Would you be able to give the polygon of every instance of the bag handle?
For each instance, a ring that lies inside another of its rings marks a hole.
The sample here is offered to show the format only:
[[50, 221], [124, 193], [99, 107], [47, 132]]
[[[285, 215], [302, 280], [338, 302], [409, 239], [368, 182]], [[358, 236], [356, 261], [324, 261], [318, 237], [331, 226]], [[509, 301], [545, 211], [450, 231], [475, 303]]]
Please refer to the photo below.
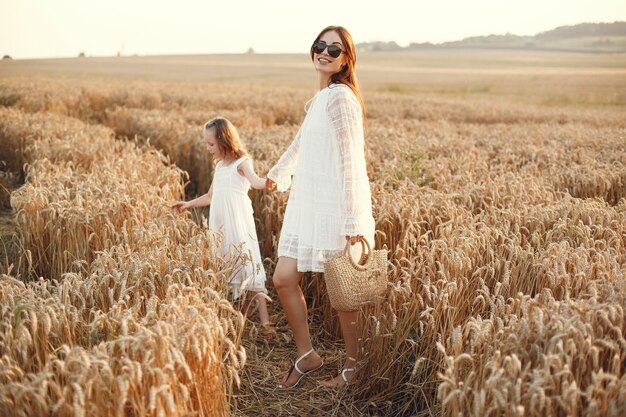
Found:
[[351, 265], [358, 271], [366, 271], [372, 261], [372, 255], [371, 257], [372, 252], [370, 244], [364, 237], [360, 242], [362, 246], [362, 251], [361, 258], [366, 252], [367, 247], [367, 256], [366, 261], [364, 265], [360, 265], [354, 261], [350, 252], [350, 240], [346, 240], [346, 245], [344, 248], [344, 252], [347, 256], [350, 261]]

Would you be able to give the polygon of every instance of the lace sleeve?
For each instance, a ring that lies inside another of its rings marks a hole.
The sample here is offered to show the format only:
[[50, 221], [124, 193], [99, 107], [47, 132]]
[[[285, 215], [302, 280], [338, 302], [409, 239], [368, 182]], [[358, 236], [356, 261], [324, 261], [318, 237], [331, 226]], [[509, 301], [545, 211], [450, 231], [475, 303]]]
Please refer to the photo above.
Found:
[[297, 162], [300, 146], [301, 128], [297, 133], [292, 143], [280, 158], [278, 162], [271, 168], [267, 176], [269, 178], [276, 183], [278, 191], [285, 191], [291, 186], [291, 176], [294, 174]]
[[366, 174], [366, 170], [364, 158], [364, 137], [361, 105], [348, 87], [336, 87], [337, 91], [334, 92], [328, 103], [327, 108], [332, 130], [334, 131], [339, 151], [339, 171], [341, 176], [344, 201], [342, 205], [344, 211], [343, 216], [344, 221], [341, 227], [341, 235], [352, 236], [366, 233], [363, 226], [358, 222], [360, 207], [359, 198], [361, 193], [359, 177]]

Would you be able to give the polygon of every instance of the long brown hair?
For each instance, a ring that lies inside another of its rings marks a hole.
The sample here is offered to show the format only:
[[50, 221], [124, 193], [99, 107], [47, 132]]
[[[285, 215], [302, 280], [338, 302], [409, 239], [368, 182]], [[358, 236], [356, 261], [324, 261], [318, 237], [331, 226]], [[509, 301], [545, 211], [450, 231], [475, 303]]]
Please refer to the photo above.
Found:
[[[339, 36], [343, 45], [343, 53], [346, 57], [345, 62], [339, 71], [331, 75], [328, 85], [335, 83], [339, 83], [347, 85], [354, 93], [360, 103], [362, 111], [363, 122], [364, 128], [366, 125], [366, 110], [357, 79], [355, 71], [356, 59], [356, 49], [351, 35], [343, 26], [328, 26], [321, 31], [312, 44], [317, 43], [322, 36], [327, 32], [331, 31], [335, 31]], [[310, 54], [313, 61], [314, 55], [313, 47], [311, 47]]]
[[217, 117], [205, 123], [203, 127], [203, 132], [207, 132], [212, 129], [214, 130], [217, 144], [222, 153], [236, 159], [248, 154], [241, 143], [238, 133], [233, 124], [225, 118], [221, 117]]

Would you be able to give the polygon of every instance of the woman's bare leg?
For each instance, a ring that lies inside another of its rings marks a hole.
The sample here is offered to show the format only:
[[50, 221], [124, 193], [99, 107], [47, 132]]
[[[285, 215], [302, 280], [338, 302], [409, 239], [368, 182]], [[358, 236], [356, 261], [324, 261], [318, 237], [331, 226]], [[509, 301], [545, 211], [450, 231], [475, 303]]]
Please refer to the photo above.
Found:
[[[297, 356], [300, 357], [312, 348], [308, 324], [307, 309], [306, 302], [302, 291], [300, 285], [303, 273], [297, 271], [297, 263], [296, 259], [285, 257], [280, 257], [274, 272], [273, 279], [273, 283], [293, 334], [297, 350]], [[302, 359], [299, 363], [299, 368], [303, 371], [311, 370], [320, 366], [322, 362], [321, 358], [315, 351]], [[300, 375], [294, 371], [287, 375], [283, 382], [283, 386], [288, 387], [294, 384]]]
[[[356, 365], [356, 360], [358, 352], [359, 342], [362, 332], [362, 327], [359, 322], [359, 312], [346, 312], [338, 311], [339, 321], [345, 345], [346, 355], [345, 361], [342, 370], [347, 369], [354, 369]], [[322, 385], [329, 387], [335, 387], [343, 385], [345, 382], [342, 377], [340, 371], [339, 375], [331, 379], [321, 382]], [[354, 378], [355, 372], [353, 371], [346, 371], [344, 374], [349, 383]]]

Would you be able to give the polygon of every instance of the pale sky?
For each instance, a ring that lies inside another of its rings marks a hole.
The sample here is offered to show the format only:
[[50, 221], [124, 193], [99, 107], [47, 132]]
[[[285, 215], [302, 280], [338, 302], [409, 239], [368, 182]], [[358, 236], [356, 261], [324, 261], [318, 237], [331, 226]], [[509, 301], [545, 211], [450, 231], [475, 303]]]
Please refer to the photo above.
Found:
[[240, 53], [251, 47], [258, 53], [306, 53], [313, 39], [323, 27], [333, 24], [345, 26], [351, 33], [356, 43], [371, 41], [395, 41], [402, 46], [415, 42], [446, 42], [472, 36], [511, 33], [521, 35], [531, 35], [560, 26], [588, 22], [626, 21], [626, 0], [345, 0], [323, 1], [269, 0], [168, 0], [0, 0], [0, 55], [10, 55], [14, 58], [75, 57], [80, 51], [90, 56], [110, 56], [121, 52], [125, 55]]

